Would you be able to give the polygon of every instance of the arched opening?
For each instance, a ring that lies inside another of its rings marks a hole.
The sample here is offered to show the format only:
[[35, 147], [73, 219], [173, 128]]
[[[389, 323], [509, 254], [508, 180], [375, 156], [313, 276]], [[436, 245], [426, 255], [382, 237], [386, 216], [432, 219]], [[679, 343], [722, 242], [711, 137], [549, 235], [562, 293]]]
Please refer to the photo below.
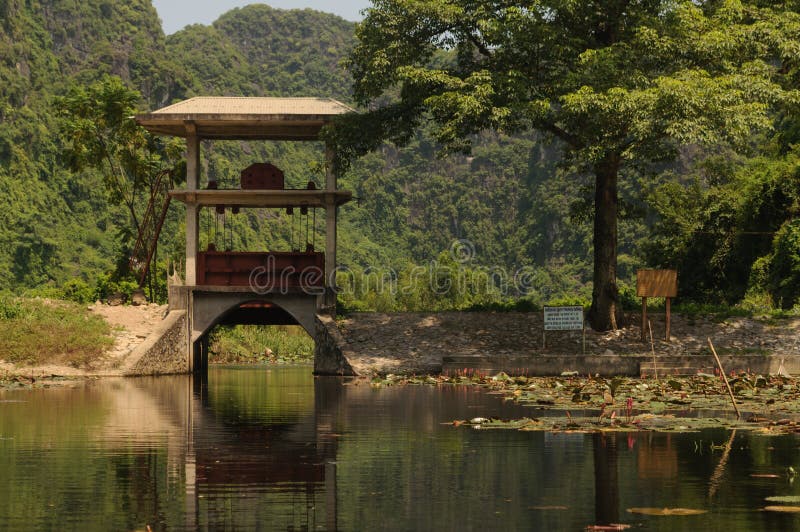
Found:
[[271, 300], [263, 299], [256, 299], [236, 303], [223, 312], [207, 326], [195, 344], [195, 368], [205, 372], [209, 363], [232, 364], [277, 363], [313, 363], [315, 343], [310, 330], [291, 311]]

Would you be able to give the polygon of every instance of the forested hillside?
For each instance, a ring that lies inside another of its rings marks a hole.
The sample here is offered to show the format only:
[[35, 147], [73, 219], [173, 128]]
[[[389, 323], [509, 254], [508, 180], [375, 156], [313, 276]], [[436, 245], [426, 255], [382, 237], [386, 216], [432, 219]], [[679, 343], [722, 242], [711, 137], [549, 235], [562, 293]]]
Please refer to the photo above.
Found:
[[[355, 45], [354, 25], [335, 16], [309, 10], [277, 10], [261, 4], [233, 10], [209, 26], [193, 25], [165, 38], [156, 12], [147, 0], [46, 0], [32, 1], [8, 0], [0, 5], [0, 284], [15, 291], [91, 299], [127, 283], [123, 265], [132, 240], [129, 213], [108, 187], [108, 179], [100, 168], [74, 164], [76, 119], [66, 104], [82, 94], [94, 97], [116, 77], [139, 94], [135, 107], [145, 112], [194, 95], [330, 96], [352, 104], [350, 75], [340, 65]], [[533, 135], [481, 134], [474, 138], [472, 154], [444, 156], [424, 130], [402, 149], [389, 144], [355, 162], [340, 182], [360, 200], [341, 208], [340, 261], [355, 271], [394, 270], [387, 275], [413, 284], [406, 294], [386, 295], [360, 283], [342, 299], [351, 308], [401, 309], [466, 307], [525, 296], [537, 304], [557, 300], [588, 302], [590, 294], [593, 181], [574, 164], [560, 162], [558, 149]], [[754, 140], [747, 155], [734, 155], [723, 145], [719, 149], [683, 147], [678, 162], [622, 176], [619, 274], [625, 300], [632, 303], [632, 276], [640, 265], [676, 267], [681, 271], [681, 295], [704, 302], [791, 307], [797, 304], [800, 282], [800, 174], [795, 146], [798, 126], [791, 116], [780, 115], [772, 132]], [[321, 145], [220, 142], [203, 144], [206, 174], [224, 184], [233, 184], [242, 168], [255, 161], [269, 160], [285, 170], [289, 186], [303, 187], [308, 180], [323, 178]], [[294, 237], [285, 214], [255, 211], [227, 217], [235, 249], [287, 249]], [[448, 295], [428, 293], [429, 279], [412, 276], [414, 265], [425, 265], [434, 278], [443, 274], [429, 265], [435, 259], [447, 272], [493, 268], [513, 281], [508, 291], [466, 284]], [[182, 247], [182, 209], [173, 204], [159, 247], [159, 276], [164, 276], [167, 260], [179, 260]], [[201, 245], [220, 238], [214, 214], [203, 215]], [[454, 255], [452, 242], [463, 241]]]

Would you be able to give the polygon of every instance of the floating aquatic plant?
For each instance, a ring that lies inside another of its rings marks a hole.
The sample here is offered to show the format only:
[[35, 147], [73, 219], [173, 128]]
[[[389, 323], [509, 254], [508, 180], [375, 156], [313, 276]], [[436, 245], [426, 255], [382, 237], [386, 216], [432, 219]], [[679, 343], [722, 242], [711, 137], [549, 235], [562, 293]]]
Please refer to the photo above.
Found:
[[698, 515], [706, 513], [708, 510], [687, 508], [652, 508], [644, 507], [642, 508], [628, 508], [626, 512], [637, 514], [660, 516], [679, 516]]

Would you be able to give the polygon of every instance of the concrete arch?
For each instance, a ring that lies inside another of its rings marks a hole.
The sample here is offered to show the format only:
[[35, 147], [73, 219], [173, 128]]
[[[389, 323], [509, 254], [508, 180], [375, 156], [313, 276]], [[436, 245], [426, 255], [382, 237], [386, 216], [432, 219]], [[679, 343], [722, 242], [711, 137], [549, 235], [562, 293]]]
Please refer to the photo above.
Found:
[[226, 316], [240, 308], [247, 303], [258, 302], [270, 303], [285, 312], [313, 338], [315, 338], [315, 325], [314, 320], [317, 310], [316, 298], [310, 297], [306, 294], [271, 294], [260, 296], [251, 292], [209, 292], [193, 291], [191, 305], [192, 309], [191, 332], [191, 338], [193, 343], [205, 335], [211, 328], [223, 321]]

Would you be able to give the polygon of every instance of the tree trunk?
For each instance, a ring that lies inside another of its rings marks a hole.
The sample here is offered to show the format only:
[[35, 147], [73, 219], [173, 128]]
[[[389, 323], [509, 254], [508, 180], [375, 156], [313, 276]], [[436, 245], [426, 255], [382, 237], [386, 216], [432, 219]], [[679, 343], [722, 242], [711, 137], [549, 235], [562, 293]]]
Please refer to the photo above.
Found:
[[592, 304], [589, 314], [589, 320], [594, 330], [599, 331], [615, 330], [624, 323], [621, 305], [619, 304], [616, 278], [617, 256], [617, 229], [618, 201], [617, 184], [620, 159], [619, 154], [610, 154], [594, 166], [596, 180], [594, 208], [594, 234], [593, 238], [594, 254], [593, 295]]

